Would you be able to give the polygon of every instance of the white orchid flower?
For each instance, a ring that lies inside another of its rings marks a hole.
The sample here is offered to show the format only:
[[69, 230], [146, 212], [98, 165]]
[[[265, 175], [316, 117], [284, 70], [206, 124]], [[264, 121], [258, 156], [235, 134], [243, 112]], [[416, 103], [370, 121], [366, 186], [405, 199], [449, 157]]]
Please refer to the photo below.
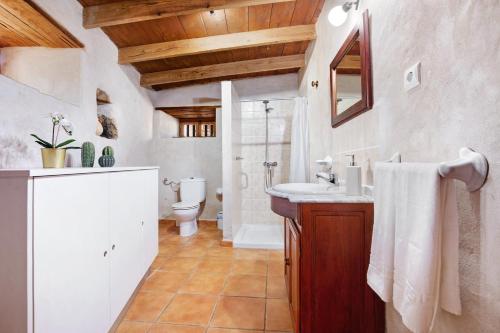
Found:
[[67, 134], [71, 136], [74, 129], [74, 128], [73, 124], [67, 119], [63, 118], [60, 120], [60, 124], [63, 128]]
[[53, 124], [58, 125], [62, 118], [63, 120], [64, 118], [64, 117], [61, 113], [57, 112], [52, 112], [50, 116], [51, 116]]

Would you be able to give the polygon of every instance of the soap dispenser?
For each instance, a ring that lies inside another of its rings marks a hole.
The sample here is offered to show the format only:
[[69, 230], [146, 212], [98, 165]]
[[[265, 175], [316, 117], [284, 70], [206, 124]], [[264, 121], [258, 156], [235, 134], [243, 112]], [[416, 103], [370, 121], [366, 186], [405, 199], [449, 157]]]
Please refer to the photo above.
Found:
[[361, 167], [356, 165], [355, 160], [355, 154], [348, 155], [351, 159], [351, 160], [346, 168], [346, 195], [353, 196], [357, 196], [361, 195], [362, 190], [361, 179]]

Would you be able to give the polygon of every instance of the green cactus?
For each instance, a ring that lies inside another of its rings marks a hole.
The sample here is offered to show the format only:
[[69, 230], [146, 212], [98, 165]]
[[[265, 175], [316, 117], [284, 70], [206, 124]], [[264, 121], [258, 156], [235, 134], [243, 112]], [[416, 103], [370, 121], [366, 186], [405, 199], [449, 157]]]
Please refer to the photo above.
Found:
[[82, 144], [81, 151], [81, 159], [82, 167], [92, 167], [94, 166], [95, 156], [95, 148], [92, 142], [85, 142]]
[[102, 155], [107, 156], [114, 156], [114, 152], [112, 147], [108, 146], [104, 147], [104, 148], [102, 152]]
[[105, 155], [104, 155], [99, 158], [98, 162], [101, 167], [111, 167], [115, 164], [115, 160], [113, 156]]

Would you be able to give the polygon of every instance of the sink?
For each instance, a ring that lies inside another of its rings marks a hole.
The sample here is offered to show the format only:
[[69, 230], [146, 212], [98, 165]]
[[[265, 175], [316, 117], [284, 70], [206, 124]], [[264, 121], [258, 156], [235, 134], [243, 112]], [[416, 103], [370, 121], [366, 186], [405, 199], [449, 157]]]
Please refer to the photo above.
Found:
[[305, 195], [309, 194], [314, 195], [338, 193], [340, 191], [339, 187], [331, 184], [311, 183], [286, 183], [284, 184], [280, 184], [273, 186], [272, 190], [279, 192], [290, 194], [301, 194]]

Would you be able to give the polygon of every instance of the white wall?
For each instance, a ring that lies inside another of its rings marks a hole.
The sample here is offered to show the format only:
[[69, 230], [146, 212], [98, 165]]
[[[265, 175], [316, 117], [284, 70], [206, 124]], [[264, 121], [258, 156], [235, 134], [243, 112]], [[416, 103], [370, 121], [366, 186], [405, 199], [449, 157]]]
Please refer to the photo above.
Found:
[[[75, 124], [74, 136], [78, 144], [88, 140], [95, 144], [98, 152], [106, 145], [111, 145], [115, 150], [117, 165], [147, 165], [152, 163], [152, 142], [153, 130], [152, 126], [153, 108], [146, 91], [139, 86], [139, 74], [130, 66], [121, 66], [117, 64], [118, 55], [117, 48], [100, 29], [85, 30], [82, 26], [82, 6], [76, 1], [54, 0], [36, 0], [38, 5], [85, 45], [84, 49], [78, 51], [80, 60], [79, 73], [67, 77], [67, 83], [64, 77], [56, 72], [38, 72], [34, 75], [47, 75], [43, 80], [49, 87], [51, 79], [55, 86], [62, 87], [75, 84], [75, 78], [79, 78], [79, 101], [74, 100], [76, 95], [73, 90], [68, 91], [71, 98], [65, 100], [61, 95], [65, 90], [45, 90], [39, 85], [39, 90], [25, 85], [0, 75], [0, 168], [27, 167], [41, 167], [40, 147], [28, 136], [31, 132], [47, 138], [51, 135], [51, 124], [47, 114], [56, 111], [66, 114]], [[105, 90], [115, 105], [119, 134], [119, 140], [109, 140], [95, 136], [96, 122], [96, 88]], [[79, 151], [70, 151], [69, 166], [81, 166]], [[37, 59], [32, 58], [33, 66], [45, 66], [44, 58]], [[46, 93], [55, 94], [58, 98], [46, 95]], [[54, 67], [54, 58], [49, 63]]]
[[0, 73], [18, 82], [34, 88], [42, 93], [56, 98], [62, 101], [78, 106], [81, 100], [81, 65], [83, 52], [79, 49], [56, 49], [40, 47], [10, 47], [1, 49], [0, 54]]
[[[368, 0], [360, 3], [370, 10], [374, 93], [374, 106], [372, 110], [335, 129], [330, 128], [329, 64], [353, 26], [353, 17], [341, 27], [335, 28], [327, 23], [328, 10], [343, 1], [327, 0], [317, 25], [318, 39], [308, 50], [308, 67], [302, 72], [301, 93], [308, 95], [311, 108], [311, 162], [329, 153], [339, 160], [334, 167], [343, 176], [347, 161], [343, 154], [354, 151], [363, 169], [364, 183], [373, 183], [372, 169], [375, 161], [387, 159], [396, 151], [402, 152], [403, 161], [435, 162], [456, 159], [459, 147], [469, 146], [485, 154], [490, 162], [489, 181], [479, 193], [467, 193], [462, 183], [456, 183], [459, 190], [460, 230], [460, 279], [463, 316], [457, 317], [444, 313], [439, 314], [433, 332], [450, 333], [500, 332], [500, 266], [497, 261], [500, 248], [500, 206], [497, 201], [500, 196], [500, 117], [497, 109], [500, 104], [500, 35], [498, 31], [498, 18], [500, 14], [500, 5], [497, 0], [409, 1], [388, 0], [384, 1]], [[403, 71], [418, 61], [422, 61], [422, 86], [408, 93], [403, 90]], [[387, 326], [389, 332], [407, 332], [391, 305], [387, 305]], [[309, 86], [312, 80], [319, 80], [321, 86], [317, 90]], [[313, 165], [312, 173], [318, 168]]]
[[[221, 127], [221, 121], [217, 122], [217, 138], [184, 138], [168, 139], [175, 134], [175, 129], [178, 124], [175, 119], [160, 112], [156, 112], [155, 121], [155, 128], [157, 128], [155, 154], [156, 164], [161, 165], [160, 175], [162, 179], [167, 178], [177, 181], [181, 178], [189, 176], [204, 177], [207, 181], [207, 203], [202, 215], [203, 219], [215, 219], [217, 212], [223, 208], [215, 196], [215, 189], [222, 186], [222, 146], [220, 133]], [[267, 98], [292, 98], [298, 96], [298, 74], [293, 74], [237, 80], [232, 82], [241, 100], [261, 100]], [[189, 86], [160, 91], [150, 91], [149, 93], [155, 107], [190, 106], [195, 105], [221, 105], [221, 83], [208, 84]], [[176, 195], [167, 187], [160, 185], [160, 216], [167, 217], [172, 213], [171, 204], [178, 200]]]

